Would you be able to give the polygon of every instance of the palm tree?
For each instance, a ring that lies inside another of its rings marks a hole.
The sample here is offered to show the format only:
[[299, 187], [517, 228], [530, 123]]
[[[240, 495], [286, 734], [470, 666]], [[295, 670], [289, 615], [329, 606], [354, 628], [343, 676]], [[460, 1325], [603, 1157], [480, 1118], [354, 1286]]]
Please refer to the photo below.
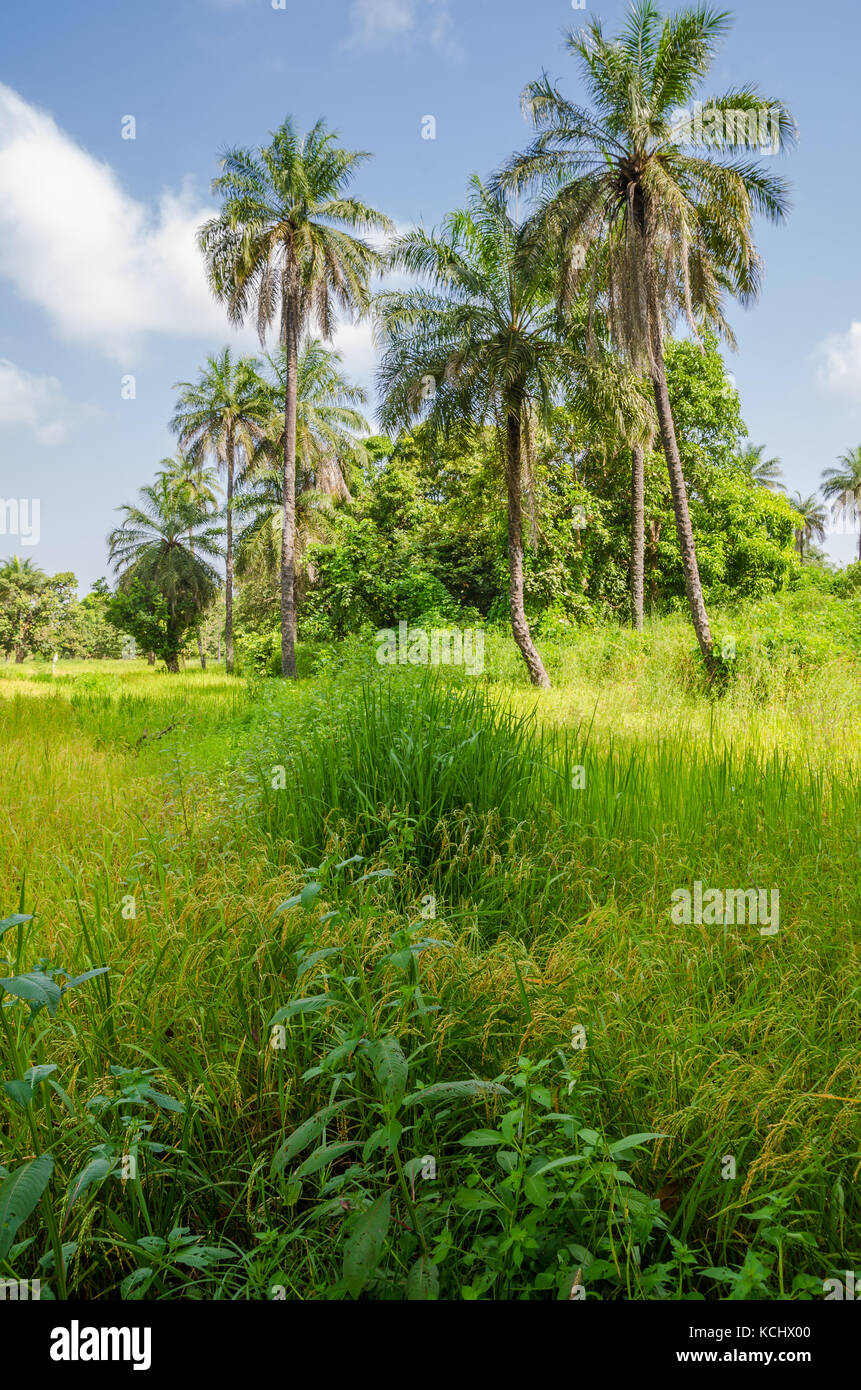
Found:
[[763, 457], [765, 450], [765, 445], [755, 445], [749, 441], [743, 447], [739, 456], [739, 461], [752, 482], [771, 490], [783, 491], [781, 461], [776, 456], [768, 459]]
[[166, 473], [160, 473], [153, 484], [140, 489], [138, 504], [125, 504], [117, 509], [125, 514], [122, 523], [108, 535], [109, 559], [122, 587], [127, 588], [137, 579], [158, 592], [165, 601], [168, 621], [167, 626], [165, 660], [169, 671], [176, 672], [184, 635], [213, 600], [219, 585], [218, 573], [212, 562], [221, 558], [221, 528], [212, 525], [212, 515], [209, 506], [190, 499], [174, 487]]
[[493, 422], [499, 430], [505, 473], [508, 515], [509, 606], [513, 634], [534, 685], [548, 688], [550, 681], [530, 632], [524, 607], [523, 538], [524, 437], [533, 407], [546, 419], [563, 380], [575, 375], [575, 353], [560, 340], [558, 315], [552, 296], [554, 266], [534, 225], [518, 226], [509, 213], [504, 195], [492, 194], [474, 177], [467, 208], [450, 214], [439, 234], [416, 230], [397, 240], [390, 253], [390, 264], [425, 278], [427, 286], [385, 293], [378, 302], [383, 352], [378, 378], [385, 400], [380, 414], [385, 429], [407, 424], [424, 413], [432, 434], [445, 434], [463, 420], [481, 428]]
[[379, 252], [352, 230], [389, 232], [392, 223], [380, 213], [346, 194], [357, 169], [368, 155], [339, 148], [336, 135], [320, 121], [302, 137], [288, 117], [267, 146], [256, 151], [234, 148], [221, 159], [223, 172], [212, 185], [223, 198], [221, 213], [202, 227], [199, 236], [213, 290], [226, 303], [231, 321], [241, 323], [254, 310], [261, 343], [274, 319], [278, 319], [285, 355], [281, 580], [282, 675], [295, 678], [296, 611], [294, 589], [295, 553], [298, 368], [301, 335], [315, 322], [324, 340], [332, 337], [335, 305], [352, 315], [369, 308], [371, 272], [380, 264]]
[[[160, 474], [166, 478], [171, 489], [193, 504], [197, 504], [213, 514], [218, 510], [218, 495], [221, 491], [217, 486], [215, 470], [206, 466], [202, 456], [185, 455], [180, 452], [175, 457], [162, 460]], [[206, 655], [200, 630], [198, 626], [196, 638], [201, 669], [206, 670]], [[190, 528], [188, 536], [189, 550], [194, 556], [194, 533]]]
[[[366, 452], [358, 435], [369, 435], [369, 424], [356, 407], [366, 401], [366, 392], [348, 381], [342, 370], [342, 355], [316, 339], [307, 338], [301, 343], [297, 372], [297, 462], [295, 586], [298, 594], [305, 580], [313, 578], [306, 561], [308, 546], [331, 535], [332, 504], [352, 500], [348, 481], [354, 469], [366, 462]], [[239, 481], [236, 511], [251, 518], [237, 541], [237, 572], [245, 570], [256, 552], [268, 570], [280, 557], [283, 520], [283, 470], [277, 463], [283, 456], [284, 410], [278, 408], [283, 398], [287, 367], [285, 350], [267, 359], [271, 374], [272, 405], [269, 428]]]
[[[861, 446], [856, 446], [838, 459], [840, 467], [824, 469], [822, 490], [826, 499], [831, 501], [834, 519], [844, 518], [853, 525], [861, 521]], [[859, 561], [861, 561], [861, 532], [859, 532]]]
[[805, 498], [797, 491], [791, 500], [791, 505], [799, 517], [800, 523], [795, 532], [796, 542], [800, 557], [803, 561], [805, 541], [809, 546], [814, 537], [821, 542], [825, 539], [827, 515], [825, 508], [815, 494]]
[[728, 27], [728, 16], [701, 6], [663, 20], [652, 0], [637, 0], [617, 41], [606, 40], [599, 20], [568, 36], [567, 46], [580, 62], [593, 110], [570, 103], [545, 75], [525, 88], [523, 103], [539, 134], [525, 153], [513, 156], [498, 177], [499, 185], [514, 189], [542, 188], [545, 197], [536, 214], [559, 250], [559, 297], [563, 303], [578, 292], [588, 250], [597, 243], [606, 259], [609, 320], [612, 340], [634, 368], [649, 372], [669, 475], [688, 603], [707, 669], [713, 670], [711, 632], [702, 592], [688, 502], [667, 385], [664, 352], [665, 331], [683, 314], [695, 334], [709, 324], [734, 342], [722, 310], [726, 293], [747, 302], [757, 297], [761, 268], [750, 230], [754, 212], [781, 221], [787, 205], [785, 184], [751, 159], [736, 116], [729, 129], [724, 113], [769, 111], [776, 118], [778, 147], [786, 148], [795, 136], [794, 122], [782, 102], [767, 102], [750, 86], [708, 102], [711, 150], [707, 156], [685, 150], [688, 141], [673, 118], [679, 106], [689, 104], [710, 68], [718, 42]]
[[237, 467], [250, 457], [268, 422], [269, 408], [268, 393], [258, 374], [258, 362], [251, 357], [234, 360], [230, 347], [225, 347], [218, 356], [209, 356], [196, 383], [180, 382], [174, 386], [180, 393], [171, 426], [178, 435], [180, 448], [201, 464], [210, 456], [226, 476], [225, 631], [225, 664], [228, 671], [233, 670], [233, 494]]

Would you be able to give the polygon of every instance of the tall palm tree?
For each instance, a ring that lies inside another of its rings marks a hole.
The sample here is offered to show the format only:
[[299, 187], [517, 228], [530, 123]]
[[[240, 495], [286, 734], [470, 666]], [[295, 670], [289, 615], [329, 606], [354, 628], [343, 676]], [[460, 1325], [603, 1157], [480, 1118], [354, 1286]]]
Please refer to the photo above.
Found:
[[300, 135], [288, 117], [266, 147], [254, 151], [236, 148], [223, 155], [221, 173], [212, 188], [224, 198], [220, 214], [202, 227], [199, 236], [213, 290], [226, 304], [231, 321], [241, 324], [253, 310], [262, 344], [273, 320], [278, 319], [285, 354], [281, 584], [282, 675], [295, 678], [296, 617], [294, 587], [298, 366], [301, 335], [314, 323], [325, 340], [329, 339], [335, 326], [335, 305], [350, 314], [366, 312], [370, 302], [370, 279], [381, 258], [369, 242], [351, 232], [388, 232], [392, 225], [386, 217], [346, 193], [366, 154], [339, 148], [336, 135], [319, 120], [306, 135]]
[[522, 101], [538, 133], [527, 152], [512, 157], [497, 180], [511, 189], [541, 188], [545, 198], [536, 214], [559, 249], [559, 297], [564, 301], [578, 292], [588, 249], [598, 242], [606, 257], [610, 328], [613, 341], [634, 367], [649, 372], [669, 475], [688, 603], [707, 669], [713, 670], [711, 631], [702, 592], [688, 502], [667, 385], [664, 352], [665, 333], [682, 314], [695, 334], [708, 323], [734, 342], [722, 308], [727, 292], [751, 302], [759, 291], [760, 263], [750, 227], [755, 212], [780, 221], [787, 207], [785, 182], [768, 174], [753, 159], [737, 118], [725, 121], [725, 112], [770, 112], [776, 120], [777, 146], [785, 149], [796, 136], [793, 121], [783, 103], [765, 100], [749, 86], [708, 102], [711, 150], [704, 155], [685, 148], [689, 141], [674, 119], [678, 107], [690, 103], [711, 66], [718, 42], [728, 27], [728, 16], [701, 6], [663, 20], [652, 0], [636, 0], [617, 40], [607, 40], [598, 19], [568, 37], [567, 46], [579, 63], [592, 104], [592, 110], [570, 103], [545, 75], [527, 86]]
[[[213, 514], [218, 510], [218, 489], [215, 470], [207, 466], [203, 457], [179, 453], [175, 457], [162, 459], [160, 473], [164, 475], [172, 489], [191, 503], [196, 504]], [[198, 626], [196, 638], [201, 669], [206, 670], [206, 655], [200, 630]], [[188, 538], [190, 554], [194, 555], [194, 533], [190, 528]]]
[[252, 358], [234, 359], [230, 348], [226, 347], [217, 355], [208, 357], [197, 382], [179, 382], [175, 386], [179, 396], [171, 426], [177, 434], [181, 449], [200, 462], [209, 456], [226, 476], [225, 629], [225, 664], [228, 671], [233, 670], [233, 496], [236, 470], [252, 453], [268, 422], [269, 404], [267, 391], [258, 373], [258, 362]]
[[741, 449], [739, 461], [752, 482], [771, 490], [783, 491], [781, 461], [778, 457], [764, 458], [765, 445], [755, 445], [749, 440]]
[[504, 466], [508, 509], [509, 605], [512, 630], [533, 684], [547, 688], [551, 683], [530, 632], [524, 607], [523, 528], [524, 437], [533, 408], [546, 418], [564, 380], [575, 375], [574, 353], [560, 340], [558, 315], [553, 299], [553, 264], [534, 226], [517, 226], [502, 194], [492, 194], [474, 177], [467, 207], [450, 215], [438, 234], [418, 229], [397, 240], [390, 252], [390, 264], [422, 277], [427, 285], [384, 293], [378, 301], [383, 353], [378, 377], [384, 398], [381, 416], [384, 428], [397, 428], [424, 414], [432, 432], [444, 435], [462, 420], [481, 427], [493, 422], [499, 429]]
[[[839, 467], [824, 469], [822, 490], [825, 497], [832, 505], [832, 514], [835, 519], [843, 518], [853, 525], [861, 521], [861, 444], [851, 449], [839, 458]], [[859, 531], [859, 561], [861, 561], [861, 531]]]
[[798, 492], [792, 496], [791, 503], [800, 520], [795, 532], [796, 546], [803, 561], [805, 542], [809, 545], [814, 538], [822, 542], [825, 538], [827, 514], [823, 505], [815, 494], [805, 498]]
[[[301, 343], [297, 371], [297, 461], [295, 586], [298, 593], [310, 575], [306, 559], [309, 544], [330, 536], [333, 504], [352, 500], [348, 481], [355, 468], [365, 463], [367, 457], [360, 436], [369, 434], [368, 422], [356, 407], [366, 401], [366, 393], [348, 380], [342, 369], [342, 355], [317, 339], [307, 338]], [[266, 569], [280, 559], [283, 518], [283, 471], [278, 462], [283, 457], [284, 411], [282, 406], [287, 365], [284, 349], [266, 359], [271, 373], [272, 408], [269, 428], [239, 480], [236, 511], [250, 518], [237, 542], [238, 570], [244, 570], [255, 553], [262, 556]]]
[[173, 487], [168, 476], [162, 471], [153, 483], [139, 490], [139, 502], [118, 508], [124, 515], [122, 523], [108, 535], [109, 559], [122, 587], [128, 587], [136, 578], [159, 592], [165, 600], [168, 617], [168, 648], [165, 659], [169, 671], [176, 673], [184, 635], [215, 597], [219, 584], [219, 576], [213, 562], [221, 558], [221, 528], [212, 524], [210, 507], [190, 499]]

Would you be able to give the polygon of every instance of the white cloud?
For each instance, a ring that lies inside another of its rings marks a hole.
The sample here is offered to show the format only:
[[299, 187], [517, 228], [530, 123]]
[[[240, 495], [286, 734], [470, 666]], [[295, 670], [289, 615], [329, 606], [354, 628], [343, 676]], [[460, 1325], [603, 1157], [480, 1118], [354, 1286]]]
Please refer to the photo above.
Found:
[[[196, 239], [197, 228], [216, 211], [197, 200], [189, 183], [180, 192], [165, 190], [151, 207], [126, 194], [113, 168], [82, 149], [44, 112], [33, 107], [0, 82], [0, 273], [11, 281], [22, 298], [43, 308], [63, 340], [94, 347], [109, 357], [131, 367], [149, 335], [208, 338], [214, 350], [227, 340], [252, 353], [260, 349], [253, 322], [238, 332], [229, 323], [224, 308], [211, 296]], [[21, 373], [13, 382], [7, 362], [5, 379], [0, 376], [0, 422], [13, 423], [10, 412], [19, 411], [17, 423], [31, 423], [45, 442], [60, 442], [59, 420], [44, 418], [52, 391], [60, 402], [58, 382]], [[336, 331], [334, 343], [343, 353], [345, 370], [352, 375], [366, 377], [373, 366], [370, 326], [344, 324]]]
[[37, 441], [48, 446], [63, 444], [74, 426], [94, 413], [93, 407], [73, 407], [65, 398], [59, 381], [51, 376], [41, 376], [25, 371], [7, 359], [0, 359], [0, 428], [21, 426], [31, 429]]
[[449, 38], [452, 22], [448, 0], [353, 0], [349, 14], [351, 29], [347, 42], [351, 46], [368, 47], [387, 43], [418, 32], [427, 37], [433, 46], [439, 48], [445, 46]]
[[820, 364], [817, 374], [817, 382], [824, 390], [848, 400], [854, 404], [861, 405], [861, 322], [855, 320], [846, 333], [830, 335], [821, 345], [818, 354]]
[[76, 145], [47, 114], [26, 103], [12, 89], [0, 84], [0, 272], [11, 280], [22, 298], [43, 307], [64, 339], [96, 346], [118, 361], [130, 362], [147, 333], [225, 335], [226, 314], [212, 299], [195, 239], [196, 228], [213, 211], [200, 205], [190, 188], [163, 192], [152, 208], [125, 193], [114, 170]]

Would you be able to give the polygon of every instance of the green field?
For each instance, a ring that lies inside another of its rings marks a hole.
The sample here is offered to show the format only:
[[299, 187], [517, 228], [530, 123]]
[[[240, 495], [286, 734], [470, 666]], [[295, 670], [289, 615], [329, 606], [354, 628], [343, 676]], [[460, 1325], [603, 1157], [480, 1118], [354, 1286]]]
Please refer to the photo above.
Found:
[[[380, 669], [362, 642], [301, 650], [298, 684], [189, 669], [173, 677], [130, 661], [27, 664], [0, 669], [0, 749], [5, 827], [0, 854], [1, 914], [27, 916], [3, 932], [1, 1163], [8, 1172], [41, 1155], [31, 1174], [51, 1172], [36, 1212], [21, 1223], [0, 1213], [0, 1277], [41, 1280], [57, 1298], [569, 1298], [574, 1284], [592, 1298], [822, 1298], [822, 1283], [861, 1260], [861, 1089], [858, 878], [861, 697], [857, 657], [846, 647], [817, 662], [751, 656], [722, 696], [703, 689], [684, 621], [665, 618], [638, 634], [605, 628], [545, 649], [555, 689], [531, 691], [508, 639], [489, 638], [486, 675]], [[672, 893], [700, 881], [706, 888], [779, 890], [779, 928], [672, 921]], [[106, 971], [58, 993], [65, 981], [102, 966]]]

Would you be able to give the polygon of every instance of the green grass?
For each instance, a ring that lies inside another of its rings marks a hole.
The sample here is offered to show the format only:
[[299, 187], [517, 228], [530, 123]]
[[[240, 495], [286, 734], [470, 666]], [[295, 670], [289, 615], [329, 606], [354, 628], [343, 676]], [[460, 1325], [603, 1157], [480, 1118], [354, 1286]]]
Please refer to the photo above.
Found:
[[[811, 661], [777, 657], [770, 696], [750, 657], [722, 699], [704, 694], [682, 620], [665, 620], [641, 636], [605, 631], [549, 647], [556, 688], [538, 697], [524, 685], [509, 644], [492, 637], [484, 680], [381, 671], [358, 644], [304, 658], [318, 673], [293, 687], [191, 670], [173, 679], [136, 663], [67, 664], [56, 681], [31, 665], [0, 672], [0, 772], [10, 829], [0, 848], [1, 912], [34, 915], [0, 937], [6, 976], [109, 968], [64, 993], [53, 1017], [6, 993], [0, 1061], [4, 1083], [51, 1063], [28, 1105], [0, 1094], [0, 1161], [11, 1174], [43, 1152], [54, 1159], [49, 1182], [0, 1263], [0, 1277], [41, 1277], [58, 1296], [190, 1297], [565, 1298], [576, 1281], [593, 1297], [821, 1297], [822, 1282], [861, 1259], [859, 1080], [859, 704], [857, 663], [848, 646]], [[762, 937], [755, 926], [673, 924], [670, 894], [698, 879], [707, 886], [780, 890], [780, 932]]]

